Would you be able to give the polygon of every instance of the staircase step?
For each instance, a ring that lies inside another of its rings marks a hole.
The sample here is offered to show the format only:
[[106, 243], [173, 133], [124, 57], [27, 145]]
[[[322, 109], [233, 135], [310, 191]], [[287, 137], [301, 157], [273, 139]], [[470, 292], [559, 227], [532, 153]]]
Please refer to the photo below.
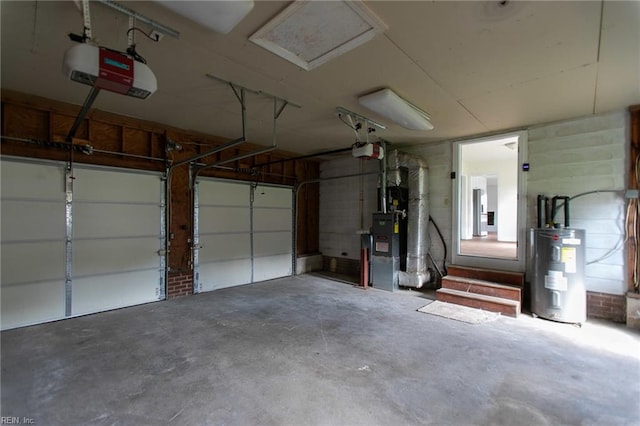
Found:
[[522, 288], [524, 287], [524, 274], [520, 272], [516, 272], [479, 268], [454, 265], [449, 265], [447, 268], [448, 275], [482, 280], [516, 286]]
[[436, 296], [437, 300], [484, 310], [494, 312], [498, 312], [504, 315], [517, 318], [520, 312], [520, 302], [512, 300], [497, 297], [471, 293], [447, 288], [441, 288], [436, 291]]
[[521, 289], [515, 286], [500, 284], [483, 280], [446, 275], [442, 280], [442, 287], [455, 290], [513, 300], [516, 301], [521, 302]]

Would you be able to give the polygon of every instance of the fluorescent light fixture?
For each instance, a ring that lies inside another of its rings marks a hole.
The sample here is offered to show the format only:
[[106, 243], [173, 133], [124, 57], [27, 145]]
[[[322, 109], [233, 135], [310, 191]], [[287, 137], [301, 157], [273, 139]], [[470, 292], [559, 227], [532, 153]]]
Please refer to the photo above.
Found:
[[172, 0], [166, 1], [155, 0], [161, 5], [184, 17], [216, 32], [226, 34], [230, 32], [254, 7], [254, 0], [199, 1]]
[[427, 113], [403, 99], [390, 89], [383, 89], [373, 93], [359, 97], [358, 101], [363, 106], [383, 116], [388, 118], [402, 127], [412, 130], [432, 130], [434, 127], [430, 121], [430, 117]]

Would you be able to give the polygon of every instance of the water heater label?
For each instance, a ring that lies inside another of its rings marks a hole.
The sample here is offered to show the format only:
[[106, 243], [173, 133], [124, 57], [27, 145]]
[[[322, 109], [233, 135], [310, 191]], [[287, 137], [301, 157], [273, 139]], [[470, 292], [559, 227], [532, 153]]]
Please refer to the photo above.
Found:
[[576, 247], [562, 247], [561, 261], [565, 266], [565, 272], [574, 274], [577, 270], [576, 261]]
[[581, 245], [581, 241], [580, 239], [572, 238], [566, 238], [561, 240], [563, 244], [572, 245]]
[[567, 283], [567, 278], [562, 275], [564, 274], [560, 271], [548, 271], [548, 275], [545, 276], [545, 282], [544, 284], [545, 288], [552, 290], [567, 291], [568, 286]]

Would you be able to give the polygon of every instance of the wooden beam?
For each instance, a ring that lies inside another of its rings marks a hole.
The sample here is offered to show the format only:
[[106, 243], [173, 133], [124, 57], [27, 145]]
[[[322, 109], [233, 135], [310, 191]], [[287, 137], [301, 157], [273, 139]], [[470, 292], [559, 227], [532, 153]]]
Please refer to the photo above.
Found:
[[[627, 251], [628, 255], [627, 259], [629, 283], [628, 290], [636, 293], [640, 292], [640, 255], [638, 247], [640, 228], [640, 201], [637, 199], [633, 200], [629, 200], [629, 217], [631, 219], [627, 225]], [[640, 189], [639, 179], [640, 181], [638, 166], [640, 163], [640, 105], [636, 105], [629, 108], [630, 114], [630, 133], [629, 156], [629, 170], [628, 189]]]

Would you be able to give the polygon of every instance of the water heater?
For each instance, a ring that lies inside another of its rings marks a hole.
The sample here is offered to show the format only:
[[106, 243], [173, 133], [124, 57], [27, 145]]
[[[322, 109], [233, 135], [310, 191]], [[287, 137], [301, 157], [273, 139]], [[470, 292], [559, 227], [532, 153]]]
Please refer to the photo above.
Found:
[[585, 256], [585, 230], [565, 228], [558, 229], [549, 228], [532, 229], [533, 255], [533, 275], [531, 291], [531, 313], [544, 318], [562, 322], [582, 324], [586, 320]]
[[[537, 204], [538, 221], [537, 228], [532, 228], [530, 237], [531, 247], [531, 267], [532, 271], [531, 294], [531, 310], [533, 314], [544, 318], [562, 322], [582, 324], [586, 320], [586, 290], [585, 283], [586, 253], [585, 230], [569, 228], [569, 204], [570, 198], [566, 196], [553, 196], [551, 206], [548, 198], [543, 195], [538, 195]], [[564, 227], [554, 221], [559, 209], [558, 201], [564, 201]]]

